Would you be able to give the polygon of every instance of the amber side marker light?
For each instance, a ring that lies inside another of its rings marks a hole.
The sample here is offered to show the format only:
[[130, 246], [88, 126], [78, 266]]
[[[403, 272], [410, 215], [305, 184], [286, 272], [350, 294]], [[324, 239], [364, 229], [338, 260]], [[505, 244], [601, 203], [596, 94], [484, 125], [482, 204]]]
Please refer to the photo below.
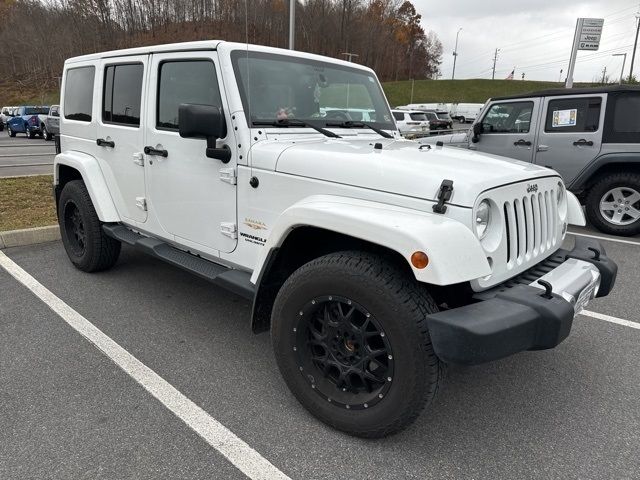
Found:
[[422, 269], [426, 268], [429, 262], [429, 258], [428, 258], [427, 254], [421, 251], [417, 251], [412, 254], [411, 258], [411, 262], [414, 267], [418, 269]]

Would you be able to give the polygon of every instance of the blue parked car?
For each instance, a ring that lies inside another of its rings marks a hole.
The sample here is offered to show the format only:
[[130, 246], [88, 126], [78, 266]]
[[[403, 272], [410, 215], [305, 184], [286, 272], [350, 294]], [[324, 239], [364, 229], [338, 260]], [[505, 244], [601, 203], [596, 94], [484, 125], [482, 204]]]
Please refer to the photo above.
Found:
[[22, 106], [17, 108], [17, 112], [15, 112], [15, 116], [9, 119], [7, 123], [7, 131], [10, 137], [14, 137], [18, 133], [25, 133], [28, 138], [33, 138], [37, 133], [41, 138], [43, 135], [41, 128], [43, 121], [40, 116], [45, 119], [49, 111], [49, 106]]

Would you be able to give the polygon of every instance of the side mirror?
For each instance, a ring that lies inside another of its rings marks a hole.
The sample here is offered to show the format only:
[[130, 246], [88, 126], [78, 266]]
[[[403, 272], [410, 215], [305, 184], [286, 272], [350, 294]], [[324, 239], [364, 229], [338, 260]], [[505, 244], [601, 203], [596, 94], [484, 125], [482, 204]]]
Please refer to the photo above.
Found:
[[480, 140], [480, 136], [483, 131], [484, 131], [483, 126], [481, 122], [473, 124], [473, 135], [471, 139], [473, 143], [478, 143]]
[[216, 148], [216, 140], [226, 137], [226, 127], [223, 113], [220, 107], [210, 105], [192, 104], [181, 104], [178, 110], [179, 132], [180, 136], [184, 138], [205, 138], [207, 142], [206, 157], [220, 159], [223, 163], [228, 163], [231, 159], [231, 152], [228, 147], [220, 148]]

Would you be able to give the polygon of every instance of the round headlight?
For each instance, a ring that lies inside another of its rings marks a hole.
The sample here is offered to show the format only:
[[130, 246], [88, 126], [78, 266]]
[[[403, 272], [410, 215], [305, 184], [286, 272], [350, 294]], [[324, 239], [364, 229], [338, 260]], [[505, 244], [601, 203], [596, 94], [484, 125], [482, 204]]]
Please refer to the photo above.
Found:
[[476, 232], [478, 238], [483, 239], [487, 232], [489, 224], [491, 220], [491, 208], [490, 204], [488, 200], [483, 200], [478, 206], [475, 213], [474, 220], [474, 224]]

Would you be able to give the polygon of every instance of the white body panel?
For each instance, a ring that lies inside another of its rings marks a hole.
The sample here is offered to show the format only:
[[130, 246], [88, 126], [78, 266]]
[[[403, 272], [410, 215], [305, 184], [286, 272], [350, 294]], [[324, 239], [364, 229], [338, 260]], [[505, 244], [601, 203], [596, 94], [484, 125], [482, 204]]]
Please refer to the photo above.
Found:
[[[539, 261], [559, 246], [567, 220], [584, 221], [569, 197], [565, 217], [548, 218], [555, 232], [543, 249], [517, 260], [506, 260], [504, 242], [487, 246], [474, 232], [473, 209], [481, 198], [491, 198], [496, 204], [524, 196], [529, 183], [538, 183], [540, 187], [551, 191], [560, 179], [554, 171], [528, 163], [446, 147], [421, 148], [419, 143], [401, 139], [397, 131], [390, 131], [394, 138], [386, 139], [366, 128], [330, 128], [343, 138], [329, 138], [309, 128], [249, 128], [231, 61], [231, 51], [248, 49], [246, 45], [209, 41], [132, 49], [85, 56], [66, 61], [65, 71], [78, 66], [96, 65], [92, 121], [84, 122], [61, 119], [61, 139], [63, 154], [56, 156], [56, 167], [64, 163], [81, 171], [102, 222], [121, 222], [138, 231], [165, 240], [179, 248], [235, 268], [252, 271], [255, 282], [270, 249], [281, 244], [293, 228], [304, 225], [322, 228], [376, 243], [400, 253], [408, 262], [412, 253], [419, 249], [429, 254], [430, 264], [423, 270], [412, 269], [419, 281], [441, 285], [470, 281], [476, 290], [490, 287]], [[156, 128], [158, 69], [163, 62], [205, 58], [214, 63], [227, 129], [227, 138], [219, 139], [217, 147], [229, 146], [232, 160], [227, 164], [205, 156], [206, 140], [180, 137], [177, 131]], [[116, 139], [121, 131], [101, 124], [102, 64], [129, 60], [134, 56], [146, 65], [140, 130], [125, 139]], [[251, 45], [250, 50], [338, 63], [344, 67], [362, 69], [375, 81], [375, 74], [365, 67], [314, 55]], [[131, 156], [147, 147], [169, 152], [166, 157], [144, 154], [144, 165], [129, 179], [123, 179], [113, 168], [120, 164], [125, 170], [134, 164]], [[452, 180], [454, 190], [443, 215], [432, 212], [444, 179]], [[109, 158], [95, 142], [102, 134], [127, 147], [118, 158]], [[130, 197], [146, 196], [148, 212], [131, 214]], [[221, 181], [222, 170], [237, 172], [237, 183]], [[221, 223], [228, 228], [237, 227], [238, 240], [221, 232]], [[260, 181], [254, 188], [248, 184], [252, 176]]]

